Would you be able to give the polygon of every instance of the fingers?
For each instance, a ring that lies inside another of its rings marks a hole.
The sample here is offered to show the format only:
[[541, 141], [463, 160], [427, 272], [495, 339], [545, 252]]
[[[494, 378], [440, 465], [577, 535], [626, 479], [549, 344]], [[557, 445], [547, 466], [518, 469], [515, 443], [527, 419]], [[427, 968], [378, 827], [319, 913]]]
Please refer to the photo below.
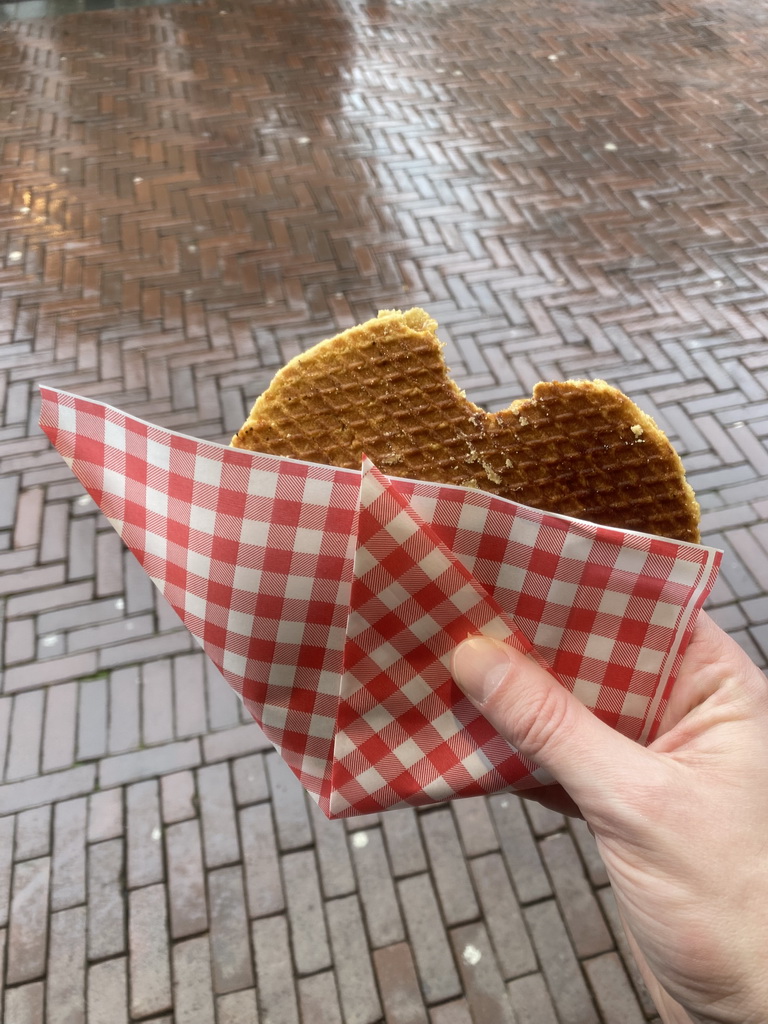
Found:
[[454, 654], [452, 669], [455, 681], [480, 711], [513, 746], [551, 772], [587, 816], [591, 809], [601, 815], [612, 795], [620, 800], [628, 780], [634, 782], [646, 766], [647, 752], [599, 720], [545, 670], [518, 651], [498, 641], [483, 637], [475, 637], [461, 643]]

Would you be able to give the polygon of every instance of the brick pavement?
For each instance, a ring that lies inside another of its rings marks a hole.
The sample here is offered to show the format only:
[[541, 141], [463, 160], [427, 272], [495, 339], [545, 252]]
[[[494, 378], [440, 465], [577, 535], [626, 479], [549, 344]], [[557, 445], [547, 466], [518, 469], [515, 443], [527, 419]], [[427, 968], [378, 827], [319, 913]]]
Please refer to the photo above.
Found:
[[635, 1022], [655, 1014], [627, 954], [602, 866], [584, 827], [506, 796], [332, 824], [319, 817], [152, 587], [36, 427], [35, 381], [43, 379], [183, 431], [224, 441], [278, 365], [305, 346], [384, 307], [422, 303], [438, 318], [456, 379], [477, 402], [499, 408], [541, 378], [603, 375], [627, 391], [667, 429], [683, 456], [704, 510], [704, 538], [727, 552], [710, 610], [761, 665], [768, 655], [768, 319], [768, 185], [764, 139], [768, 18], [748, 0], [727, 0], [713, 9], [681, 0], [404, 2], [202, 0], [198, 3], [18, 21], [0, 19], [0, 611], [4, 667], [0, 706], [0, 1018], [7, 1024], [120, 1024], [131, 1021], [219, 1024], [450, 1024]]

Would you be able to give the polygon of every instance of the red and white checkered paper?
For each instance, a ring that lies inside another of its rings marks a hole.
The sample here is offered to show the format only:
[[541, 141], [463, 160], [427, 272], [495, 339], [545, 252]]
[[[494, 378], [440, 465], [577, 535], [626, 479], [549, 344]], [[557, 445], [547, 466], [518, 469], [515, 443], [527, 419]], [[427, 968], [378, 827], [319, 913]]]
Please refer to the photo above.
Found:
[[255, 453], [198, 440], [144, 422], [111, 407], [42, 387], [41, 427], [322, 810], [331, 818], [544, 784], [552, 779], [508, 745], [464, 697], [451, 678], [448, 662], [457, 643], [472, 633], [493, 636], [529, 653], [603, 720], [634, 739], [647, 743], [655, 733], [698, 612], [717, 575], [720, 551], [597, 525], [529, 508], [478, 490], [386, 477], [366, 459], [359, 473]]

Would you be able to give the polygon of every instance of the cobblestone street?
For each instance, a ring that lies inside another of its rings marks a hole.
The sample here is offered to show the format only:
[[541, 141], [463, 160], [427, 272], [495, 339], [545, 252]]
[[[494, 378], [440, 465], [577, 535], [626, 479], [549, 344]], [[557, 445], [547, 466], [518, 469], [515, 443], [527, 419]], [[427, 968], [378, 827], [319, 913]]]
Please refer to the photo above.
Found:
[[0, 984], [0, 1024], [639, 1024], [657, 1018], [624, 941], [604, 869], [585, 825], [505, 794], [330, 823], [319, 813], [38, 427], [38, 382], [91, 397], [173, 430], [226, 443], [280, 365], [310, 345], [383, 309], [422, 305], [436, 320], [454, 378], [477, 404], [498, 410], [542, 380], [599, 376], [620, 387], [664, 428], [680, 453], [701, 505], [703, 541], [725, 552], [708, 611], [763, 668], [768, 656], [768, 11], [748, 0], [506, 0], [217, 0], [108, 9], [109, 0], [23, 0], [0, 4]]

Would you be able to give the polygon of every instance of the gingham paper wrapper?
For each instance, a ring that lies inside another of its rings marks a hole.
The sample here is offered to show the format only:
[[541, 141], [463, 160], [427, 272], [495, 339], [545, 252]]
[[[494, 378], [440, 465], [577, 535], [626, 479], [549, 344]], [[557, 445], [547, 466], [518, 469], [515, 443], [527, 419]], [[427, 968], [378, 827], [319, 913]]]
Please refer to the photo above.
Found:
[[43, 387], [41, 424], [51, 441], [322, 810], [331, 818], [545, 784], [552, 779], [508, 745], [462, 695], [450, 676], [449, 660], [456, 644], [470, 634], [487, 634], [529, 653], [605, 722], [642, 743], [653, 738], [701, 605], [716, 579], [720, 551], [593, 524], [531, 509], [482, 491], [386, 477], [367, 458], [356, 472], [234, 449], [156, 427], [103, 404]]

